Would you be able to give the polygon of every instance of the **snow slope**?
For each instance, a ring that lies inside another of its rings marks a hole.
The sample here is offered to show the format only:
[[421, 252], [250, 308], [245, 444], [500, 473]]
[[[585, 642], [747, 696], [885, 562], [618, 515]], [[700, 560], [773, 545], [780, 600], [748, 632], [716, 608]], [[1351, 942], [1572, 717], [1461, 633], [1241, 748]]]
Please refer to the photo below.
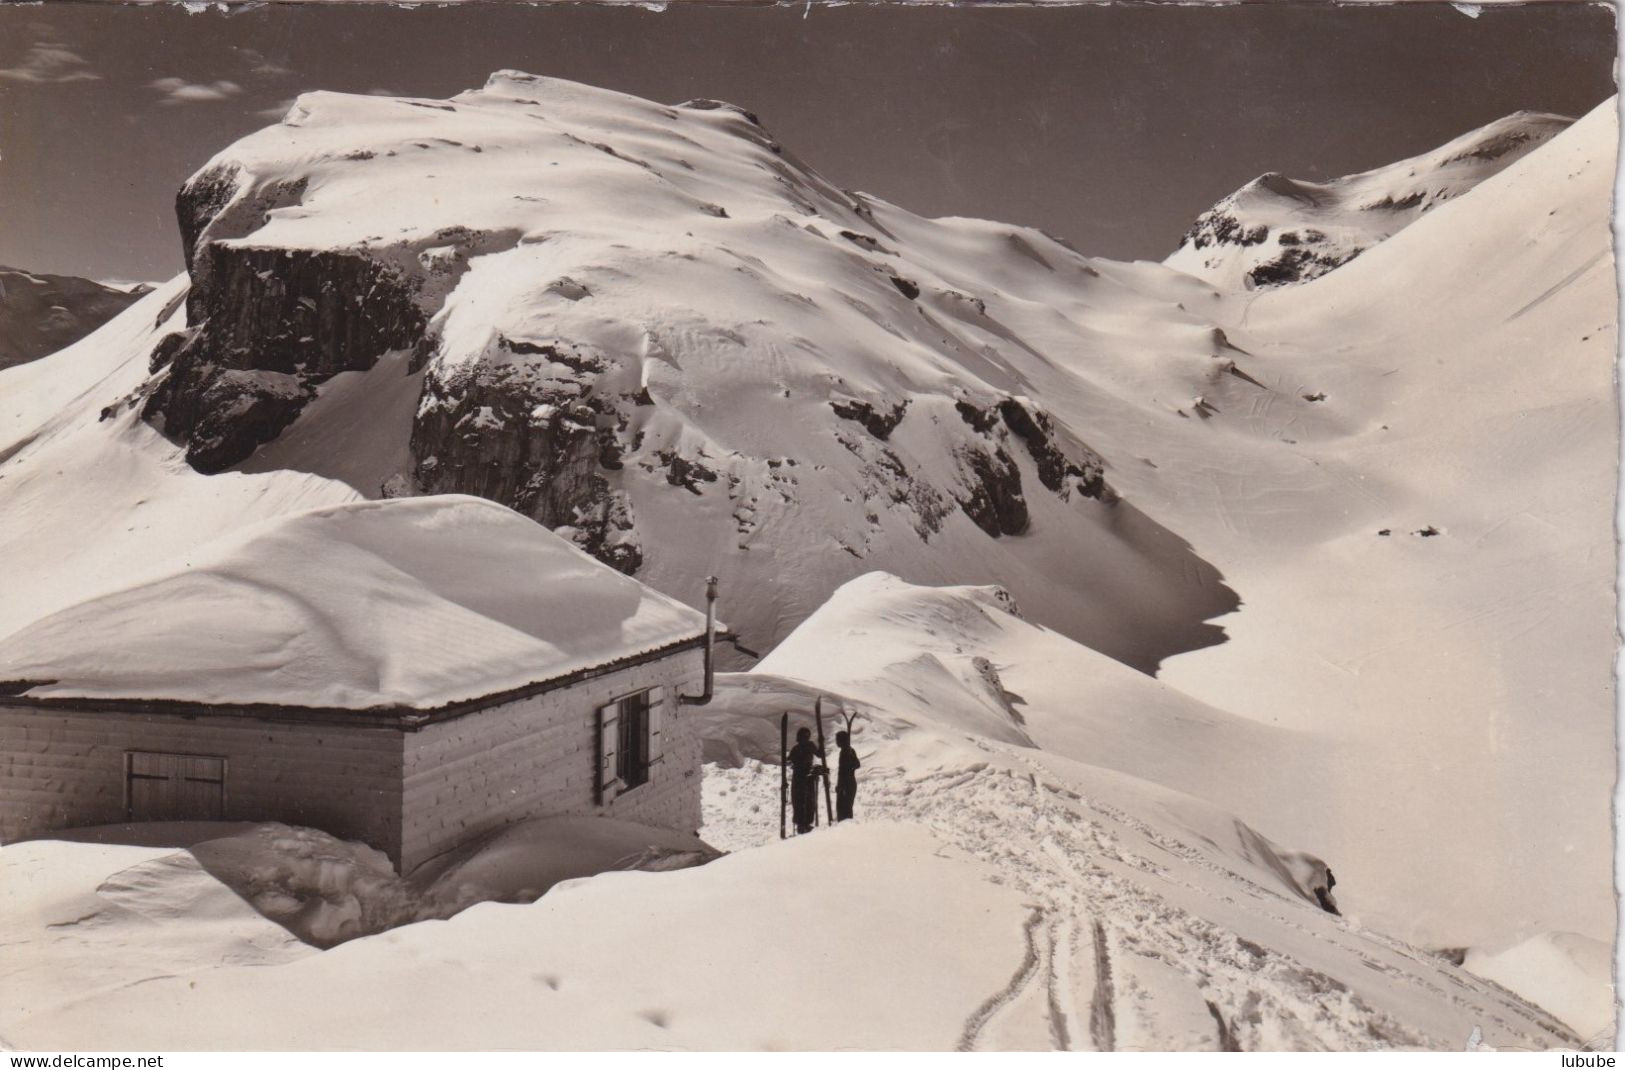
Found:
[[204, 478], [186, 466], [178, 451], [118, 401], [140, 388], [148, 376], [147, 355], [164, 328], [181, 322], [185, 279], [179, 277], [147, 295], [90, 337], [50, 357], [0, 372], [0, 574], [8, 596], [0, 600], [0, 636], [81, 601], [125, 586], [208, 540], [264, 518], [358, 499], [356, 492], [342, 483], [294, 472]]
[[[705, 839], [735, 853], [715, 863], [674, 873], [608, 874], [558, 885], [531, 906], [484, 903], [447, 920], [411, 924], [280, 965], [233, 969], [203, 958], [174, 965], [172, 975], [0, 1012], [0, 1032], [23, 1047], [206, 1049], [768, 1048], [1166, 1050], [1459, 1048], [1470, 1043], [1513, 1050], [1579, 1046], [1580, 1038], [1549, 1015], [1454, 964], [1317, 905], [1331, 878], [1320, 857], [1284, 847], [1226, 809], [1132, 774], [1139, 769], [1183, 783], [1201, 755], [1166, 759], [1223, 716], [1012, 614], [1008, 596], [985, 588], [925, 589], [876, 575], [854, 581], [773, 654], [769, 672], [724, 676], [714, 717], [741, 722], [748, 737], [791, 702], [802, 724], [814, 693], [857, 710], [856, 744], [864, 763], [856, 823], [780, 843], [775, 836], [779, 770], [750, 758], [705, 770]], [[270, 828], [195, 846], [206, 865], [256, 897], [276, 897], [289, 856], [272, 842], [299, 831]], [[425, 877], [431, 894], [525, 867], [549, 870], [557, 860], [533, 857], [537, 836], [518, 829]], [[297, 850], [295, 881], [359, 895], [358, 911], [398, 905], [402, 890], [357, 873], [348, 855]], [[1043, 750], [1023, 735], [1064, 725], [1078, 698], [1129, 705], [1090, 722], [1116, 771], [1059, 753], [1082, 739], [1057, 737]], [[1279, 742], [1239, 771], [1217, 752], [1215, 777], [1268, 784], [1289, 752]], [[1006, 689], [1048, 679], [1067, 654], [1082, 662], [1062, 687], [1013, 700]], [[1013, 736], [988, 704], [998, 682], [1025, 722]], [[83, 866], [83, 844], [24, 845]], [[1292, 734], [1259, 728], [1255, 740]]]
[[[1462, 986], [1461, 974], [1441, 957], [1387, 936], [1392, 878], [1387, 871], [1345, 862], [1364, 859], [1346, 838], [1302, 839], [1316, 825], [1346, 762], [1361, 760], [1332, 732], [1242, 722], [1021, 619], [1007, 594], [992, 588], [918, 588], [879, 573], [850, 582], [751, 673], [722, 676], [717, 703], [703, 712], [708, 738], [728, 741], [731, 755], [717, 751], [706, 837], [725, 849], [759, 841], [771, 833], [777, 784], [776, 757], [778, 713], [791, 709], [796, 724], [809, 723], [814, 697], [823, 696], [827, 713], [854, 712], [864, 772], [858, 813], [917, 821], [999, 857], [1001, 871], [1028, 875], [1045, 893], [1058, 927], [1070, 925], [1069, 903], [1110, 902], [1100, 910], [1106, 932], [1134, 918], [1130, 941], [1169, 965], [1140, 997], [1143, 1014], [1156, 1021], [1175, 1007], [1217, 1002], [1224, 970], [1209, 965], [1199, 943], [1177, 936], [1188, 910], [1270, 952], [1228, 964], [1245, 972], [1284, 952], [1300, 962], [1320, 963], [1327, 935], [1319, 933], [1307, 948], [1280, 931], [1262, 936], [1214, 906], [1235, 901], [1228, 887], [1197, 882], [1204, 897], [1171, 910], [1167, 897], [1167, 853], [1189, 858], [1194, 850], [1252, 882], [1312, 905], [1315, 889], [1329, 890], [1327, 861], [1338, 873], [1334, 896], [1347, 918], [1322, 924], [1390, 948], [1405, 947], [1406, 962], [1380, 971], [1383, 996], [1401, 1021], [1433, 1012], [1408, 986]], [[1613, 1004], [1610, 971], [1589, 968], [1586, 948], [1606, 946], [1571, 934], [1557, 938], [1557, 946], [1577, 949], [1567, 967], [1538, 951], [1546, 936], [1480, 972], [1564, 1018], [1582, 1037], [1597, 1038]], [[1277, 1005], [1261, 1014], [1247, 1047], [1341, 1046], [1317, 1026], [1295, 1033], [1294, 1012]], [[1070, 870], [1058, 860], [1102, 855], [1128, 861], [1129, 875], [1155, 874], [1134, 910], [1122, 910], [1121, 889], [1091, 867]], [[1147, 1025], [1146, 1044], [1185, 1047], [1196, 1043]], [[1339, 983], [1361, 990], [1368, 971], [1323, 967]], [[1078, 838], [1078, 798], [1094, 800], [1090, 838]], [[1321, 857], [1282, 849], [1267, 836], [1313, 843]], [[1123, 825], [1102, 845], [1101, 814]], [[1388, 1042], [1441, 1044], [1436, 1022], [1420, 1031], [1433, 1039]], [[1499, 884], [1486, 882], [1480, 894], [1504, 895]], [[1241, 986], [1251, 992], [1264, 982], [1256, 976]], [[1130, 846], [1141, 835], [1159, 847]]]
[[1284, 463], [1272, 470], [1192, 459], [1166, 469], [1166, 504], [1154, 514], [1176, 526], [1246, 594], [1246, 609], [1223, 620], [1229, 640], [1222, 648], [1175, 658], [1161, 674], [1170, 685], [1225, 710], [1323, 733], [1338, 757], [1311, 808], [1282, 808], [1290, 833], [1336, 855], [1350, 885], [1383, 890], [1382, 924], [1435, 946], [1495, 946], [1550, 930], [1574, 930], [1611, 943], [1615, 924], [1610, 806], [1614, 776], [1614, 510], [1618, 433], [1613, 377], [1617, 343], [1616, 296], [1608, 220], [1618, 133], [1612, 101], [1494, 176], [1327, 277], [1227, 304], [1226, 330], [1260, 379], [1300, 393], [1323, 392], [1319, 428], [1260, 396], [1218, 402], [1226, 412], [1209, 423], [1271, 445]]
[[[673, 1049], [1158, 1050], [1457, 1048], [1476, 1027], [1485, 1046], [1509, 1048], [1573, 1047], [1578, 1040], [1548, 1016], [1451, 964], [1313, 907], [1281, 863], [1299, 859], [1199, 801], [1102, 770], [920, 726], [866, 754], [863, 821], [783, 843], [768, 841], [778, 771], [757, 765], [707, 772], [707, 834], [730, 833], [735, 854], [700, 868], [658, 873], [611, 873], [559, 885], [532, 905], [487, 904], [315, 953], [301, 946], [223, 956], [197, 929], [147, 924], [91, 901], [92, 914], [67, 923], [77, 947], [49, 927], [76, 903], [71, 888], [126, 863], [107, 852], [151, 850], [52, 842], [23, 845], [50, 866], [35, 869], [47, 909], [7, 916], [8, 952], [51, 935], [51, 985], [0, 1011], [0, 1033], [22, 1049], [309, 1050]], [[181, 854], [144, 863], [179, 878], [248, 910]], [[119, 974], [118, 969], [165, 940], [165, 976]], [[140, 902], [170, 903], [179, 889], [148, 878]], [[123, 874], [100, 885], [102, 899], [120, 888]], [[39, 959], [7, 955], [12, 970]]]
[[1350, 260], [1539, 147], [1570, 124], [1572, 119], [1544, 113], [1517, 112], [1463, 135], [1425, 154], [1326, 182], [1309, 182], [1270, 172], [1256, 178], [1201, 215], [1165, 263], [1229, 290], [1275, 287], [1315, 278]]
[[703, 636], [704, 616], [626, 577], [503, 506], [462, 495], [335, 505], [263, 521], [179, 556], [162, 573], [40, 619], [0, 643], [0, 680], [25, 683], [27, 697], [150, 698], [207, 703], [256, 703], [339, 708], [431, 708], [492, 695]]
[[1545, 1006], [1595, 1046], [1612, 1047], [1617, 1011], [1613, 997], [1614, 963], [1613, 948], [1602, 942], [1573, 933], [1545, 933], [1515, 945], [1494, 951], [1470, 949], [1463, 964], [1465, 969]]
[[[814, 666], [816, 686], [885, 716], [894, 731], [916, 724], [932, 724], [1129, 773], [1244, 813], [1268, 814], [1289, 786], [1298, 791], [1322, 779], [1327, 761], [1311, 733], [1278, 728], [1210, 707], [1042, 626], [1023, 620], [1013, 599], [999, 587], [918, 587], [881, 572], [851, 580], [749, 673], [729, 679], [746, 690], [755, 678], [795, 679]], [[741, 697], [725, 695], [722, 717], [738, 720]]]

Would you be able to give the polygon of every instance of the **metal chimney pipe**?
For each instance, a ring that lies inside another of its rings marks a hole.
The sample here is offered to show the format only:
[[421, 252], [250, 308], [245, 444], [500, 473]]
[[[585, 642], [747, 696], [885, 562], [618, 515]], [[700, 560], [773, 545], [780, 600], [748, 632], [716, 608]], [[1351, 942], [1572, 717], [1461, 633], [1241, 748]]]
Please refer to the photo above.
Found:
[[704, 656], [704, 682], [701, 694], [692, 696], [686, 695], [679, 696], [679, 700], [682, 705], [707, 705], [713, 696], [714, 674], [714, 653], [716, 622], [716, 605], [718, 594], [718, 577], [710, 576], [707, 580], [707, 596]]

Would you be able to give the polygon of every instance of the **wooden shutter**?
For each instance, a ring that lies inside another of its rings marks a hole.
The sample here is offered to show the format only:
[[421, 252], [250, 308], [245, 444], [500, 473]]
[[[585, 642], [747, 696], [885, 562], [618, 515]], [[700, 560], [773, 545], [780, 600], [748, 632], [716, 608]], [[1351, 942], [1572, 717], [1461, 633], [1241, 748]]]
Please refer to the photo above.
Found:
[[597, 789], [599, 805], [608, 805], [622, 785], [617, 772], [621, 705], [617, 702], [600, 708], [598, 712], [598, 745], [597, 750], [598, 764]]
[[666, 689], [658, 687], [648, 691], [648, 731], [647, 760], [650, 767], [662, 759], [662, 737]]
[[224, 815], [225, 760], [221, 757], [151, 752], [127, 752], [127, 798], [129, 819], [136, 821], [220, 820]]

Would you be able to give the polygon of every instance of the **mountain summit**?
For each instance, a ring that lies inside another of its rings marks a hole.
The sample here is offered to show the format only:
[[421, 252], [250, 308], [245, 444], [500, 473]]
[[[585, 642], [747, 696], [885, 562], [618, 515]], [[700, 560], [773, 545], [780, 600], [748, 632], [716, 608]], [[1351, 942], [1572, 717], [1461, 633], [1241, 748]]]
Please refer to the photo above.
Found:
[[1456, 138], [1435, 150], [1378, 168], [1321, 183], [1295, 179], [1273, 172], [1259, 176], [1200, 215], [1166, 264], [1229, 289], [1281, 286], [1318, 277], [1403, 229], [1425, 213], [1475, 187], [1567, 128], [1574, 120], [1553, 114], [1519, 111]]
[[480, 89], [440, 101], [313, 93], [300, 97], [282, 121], [223, 150], [184, 185], [177, 206], [190, 277], [185, 328], [165, 334], [150, 355], [154, 377], [133, 400], [199, 471], [292, 469], [339, 477], [367, 496], [457, 492], [487, 497], [522, 512], [607, 562], [681, 596], [691, 577], [715, 572], [736, 595], [730, 619], [751, 646], [766, 647], [850, 577], [881, 567], [920, 581], [1001, 577], [1040, 618], [1141, 668], [1219, 636], [1202, 621], [1235, 605], [1215, 573], [1113, 489], [1087, 428], [1061, 421], [1035, 397], [1063, 364], [1138, 362], [1147, 339], [1120, 317], [1123, 306], [1157, 307], [1164, 350], [1182, 364], [1191, 397], [1226, 368], [1224, 346], [1161, 285], [1092, 262], [1038, 231], [970, 220], [927, 220], [834, 185], [797, 160], [745, 109], [704, 99], [670, 106], [568, 82], [504, 70]]

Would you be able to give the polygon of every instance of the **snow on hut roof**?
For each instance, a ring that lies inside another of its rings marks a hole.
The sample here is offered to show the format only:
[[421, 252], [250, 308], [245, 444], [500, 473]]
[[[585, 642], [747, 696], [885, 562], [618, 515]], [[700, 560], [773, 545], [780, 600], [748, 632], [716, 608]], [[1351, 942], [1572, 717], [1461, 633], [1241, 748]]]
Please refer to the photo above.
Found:
[[494, 503], [465, 495], [347, 503], [278, 517], [208, 543], [133, 586], [74, 605], [0, 640], [0, 681], [36, 681], [22, 693], [41, 698], [146, 699], [223, 704], [265, 703], [317, 708], [440, 707], [546, 681], [703, 636], [703, 615], [604, 565], [530, 520]]

